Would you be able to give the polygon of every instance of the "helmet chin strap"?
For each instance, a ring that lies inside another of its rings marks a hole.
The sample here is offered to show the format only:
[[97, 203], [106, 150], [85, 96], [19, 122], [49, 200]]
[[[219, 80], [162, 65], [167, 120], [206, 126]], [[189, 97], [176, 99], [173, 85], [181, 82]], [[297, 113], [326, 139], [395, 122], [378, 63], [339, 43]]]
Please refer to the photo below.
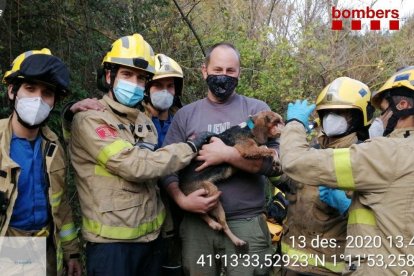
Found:
[[[10, 102], [11, 107], [15, 112], [16, 113], [18, 122], [26, 128], [29, 129], [34, 129], [39, 128], [45, 124], [48, 120], [50, 116], [50, 112], [49, 115], [44, 121], [40, 123], [35, 125], [31, 125], [22, 120], [19, 114], [16, 109], [16, 101], [17, 93], [21, 86], [21, 84], [15, 84], [12, 89], [13, 97], [13, 98]], [[55, 92], [55, 97], [54, 104], [52, 109], [53, 109], [56, 103], [57, 99], [56, 93]]]
[[391, 117], [388, 120], [387, 125], [384, 131], [383, 136], [385, 137], [389, 135], [395, 128], [400, 117], [400, 115], [399, 117], [394, 109], [396, 108], [391, 108], [393, 109], [393, 113]]
[[34, 125], [30, 125], [23, 121], [19, 115], [17, 111], [16, 110], [17, 118], [18, 122], [26, 128], [29, 129], [34, 129], [39, 128], [44, 125], [47, 121], [49, 117], [49, 116], [42, 122], [38, 124]]
[[14, 102], [13, 108], [17, 116], [17, 118], [18, 122], [26, 128], [29, 129], [34, 129], [39, 128], [46, 123], [49, 117], [49, 116], [42, 122], [38, 124], [34, 125], [31, 125], [22, 120], [22, 119], [16, 109], [16, 94], [14, 94], [13, 104]]
[[[115, 80], [119, 67], [113, 67], [109, 69], [110, 71], [110, 77], [109, 92], [112, 93], [113, 99], [116, 102], [121, 104], [117, 98], [114, 91]], [[141, 111], [145, 110], [142, 104], [142, 101], [139, 101], [134, 107], [138, 108]], [[145, 98], [145, 91], [144, 93], [144, 100]]]
[[344, 137], [350, 134], [351, 133], [353, 132], [349, 130], [351, 129], [347, 128], [349, 129], [345, 132], [344, 133], [332, 136], [330, 136], [326, 135], [326, 134], [323, 130], [324, 135], [325, 133], [326, 137], [334, 139], [336, 139]]
[[114, 100], [114, 101], [119, 103], [119, 102], [114, 92], [114, 85], [116, 76], [118, 69], [117, 67], [117, 69], [113, 68], [111, 68], [110, 71], [110, 81], [109, 88], [110, 94], [111, 92]]
[[384, 137], [390, 134], [395, 128], [400, 118], [405, 117], [412, 115], [414, 115], [414, 108], [405, 109], [401, 110], [398, 110], [391, 96], [389, 96], [385, 98], [389, 103], [389, 107], [390, 107], [393, 113], [391, 117], [389, 119], [386, 127], [383, 134]]
[[323, 132], [327, 137], [335, 139], [341, 138], [346, 136], [352, 133], [359, 131], [359, 127], [355, 126], [354, 121], [354, 116], [352, 116], [352, 118], [349, 123], [347, 119], [347, 125], [348, 125], [347, 129], [344, 133], [332, 136], [327, 136], [325, 132]]

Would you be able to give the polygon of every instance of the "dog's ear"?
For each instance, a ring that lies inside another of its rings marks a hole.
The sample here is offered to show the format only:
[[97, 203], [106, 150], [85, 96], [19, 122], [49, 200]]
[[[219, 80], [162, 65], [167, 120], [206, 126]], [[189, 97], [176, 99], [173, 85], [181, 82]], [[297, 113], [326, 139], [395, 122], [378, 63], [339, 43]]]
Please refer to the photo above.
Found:
[[282, 129], [283, 129], [284, 125], [283, 123], [279, 123], [279, 124], [271, 126], [269, 129], [269, 138], [276, 138], [280, 137]]
[[268, 130], [268, 128], [263, 126], [255, 125], [256, 126], [252, 129], [252, 133], [254, 137], [254, 140], [260, 145], [262, 145], [266, 143], [268, 139], [268, 134], [267, 136]]
[[283, 122], [283, 120], [282, 116], [281, 116], [277, 113], [270, 111], [266, 116], [266, 118], [267, 122], [273, 125], [276, 125], [280, 123], [281, 122]]
[[266, 114], [268, 115], [265, 115], [265, 122], [266, 124], [273, 123], [271, 122], [275, 120], [275, 118], [274, 118], [270, 115]]
[[254, 128], [252, 129], [252, 133], [256, 142], [261, 145], [265, 144], [267, 142], [268, 138], [268, 132], [269, 130], [267, 124], [267, 116], [262, 113], [260, 113], [255, 115], [251, 118], [254, 120]]
[[269, 138], [275, 138], [279, 137], [284, 126], [283, 118], [279, 114], [272, 112], [271, 114], [266, 116], [268, 118], [269, 124], [268, 123], [269, 128], [268, 133], [269, 131]]

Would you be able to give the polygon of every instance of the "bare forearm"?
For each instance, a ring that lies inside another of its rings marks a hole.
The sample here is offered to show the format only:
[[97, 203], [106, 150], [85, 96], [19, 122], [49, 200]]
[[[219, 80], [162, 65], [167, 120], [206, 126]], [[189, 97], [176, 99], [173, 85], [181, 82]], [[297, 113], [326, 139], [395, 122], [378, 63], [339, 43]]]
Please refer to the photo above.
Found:
[[178, 182], [173, 182], [166, 186], [166, 189], [171, 198], [182, 208], [181, 204], [185, 196], [184, 194], [179, 187], [179, 186]]
[[227, 154], [226, 157], [226, 162], [237, 168], [250, 173], [255, 173], [259, 172], [261, 168], [263, 163], [263, 159], [253, 159], [255, 160], [250, 159], [246, 159], [242, 157], [237, 149], [233, 147], [229, 147], [229, 153], [231, 150], [231, 154]]

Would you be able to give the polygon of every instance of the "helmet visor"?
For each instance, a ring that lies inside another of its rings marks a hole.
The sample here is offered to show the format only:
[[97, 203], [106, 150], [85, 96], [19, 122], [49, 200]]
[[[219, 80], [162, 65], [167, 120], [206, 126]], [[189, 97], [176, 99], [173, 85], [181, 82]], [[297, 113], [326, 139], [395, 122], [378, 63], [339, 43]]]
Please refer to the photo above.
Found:
[[56, 89], [64, 93], [68, 93], [68, 88], [70, 81], [69, 72], [65, 64], [58, 58], [54, 56], [48, 55], [39, 54], [37, 55], [32, 55], [26, 58], [22, 63], [20, 69], [15, 72], [8, 77], [11, 78], [21, 78], [38, 81], [49, 84], [56, 87]]

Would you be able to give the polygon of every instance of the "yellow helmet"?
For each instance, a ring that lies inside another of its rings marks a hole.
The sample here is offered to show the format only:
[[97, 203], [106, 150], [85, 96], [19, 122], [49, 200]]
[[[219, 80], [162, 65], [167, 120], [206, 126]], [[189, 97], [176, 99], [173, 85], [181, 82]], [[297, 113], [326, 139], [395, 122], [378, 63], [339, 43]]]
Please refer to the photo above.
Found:
[[357, 80], [346, 77], [341, 77], [336, 79], [324, 88], [318, 96], [316, 102], [316, 110], [321, 118], [322, 117], [319, 111], [331, 109], [357, 109], [363, 114], [364, 127], [371, 123], [374, 110], [370, 102], [371, 93], [367, 85]]
[[34, 54], [39, 54], [52, 55], [50, 50], [48, 48], [44, 48], [40, 50], [35, 50], [27, 51], [23, 53], [16, 57], [12, 63], [11, 67], [13, 67], [8, 71], [6, 71], [2, 79], [3, 83], [8, 84], [10, 83], [10, 79], [9, 76], [16, 72], [20, 69], [22, 62], [28, 57]]
[[129, 36], [125, 36], [118, 39], [113, 43], [111, 49], [105, 56], [102, 63], [106, 69], [111, 69], [111, 65], [120, 65], [143, 70], [153, 75], [154, 73], [154, 53], [152, 48], [144, 39], [140, 34], [134, 34]]
[[280, 225], [267, 220], [267, 225], [271, 236], [272, 244], [274, 244], [278, 242], [281, 238], [283, 231], [283, 226]]
[[398, 71], [389, 78], [385, 83], [379, 90], [374, 92], [372, 96], [372, 104], [377, 108], [379, 108], [381, 101], [385, 94], [384, 92], [396, 90], [398, 88], [402, 88], [404, 87], [410, 90], [414, 93], [414, 66], [410, 66], [402, 69]]
[[176, 61], [169, 57], [163, 54], [157, 54], [155, 57], [155, 74], [152, 79], [152, 80], [161, 79], [169, 77], [173, 77], [174, 78], [175, 86], [175, 91], [176, 95], [181, 96], [182, 92], [183, 84], [183, 72], [180, 66]]
[[39, 81], [54, 86], [57, 92], [64, 94], [68, 93], [70, 89], [68, 89], [70, 81], [69, 71], [65, 64], [57, 57], [52, 55], [51, 51], [46, 48], [39, 50], [33, 50], [25, 52], [16, 57], [13, 62], [10, 70], [5, 72], [2, 82], [9, 85], [25, 79]]

